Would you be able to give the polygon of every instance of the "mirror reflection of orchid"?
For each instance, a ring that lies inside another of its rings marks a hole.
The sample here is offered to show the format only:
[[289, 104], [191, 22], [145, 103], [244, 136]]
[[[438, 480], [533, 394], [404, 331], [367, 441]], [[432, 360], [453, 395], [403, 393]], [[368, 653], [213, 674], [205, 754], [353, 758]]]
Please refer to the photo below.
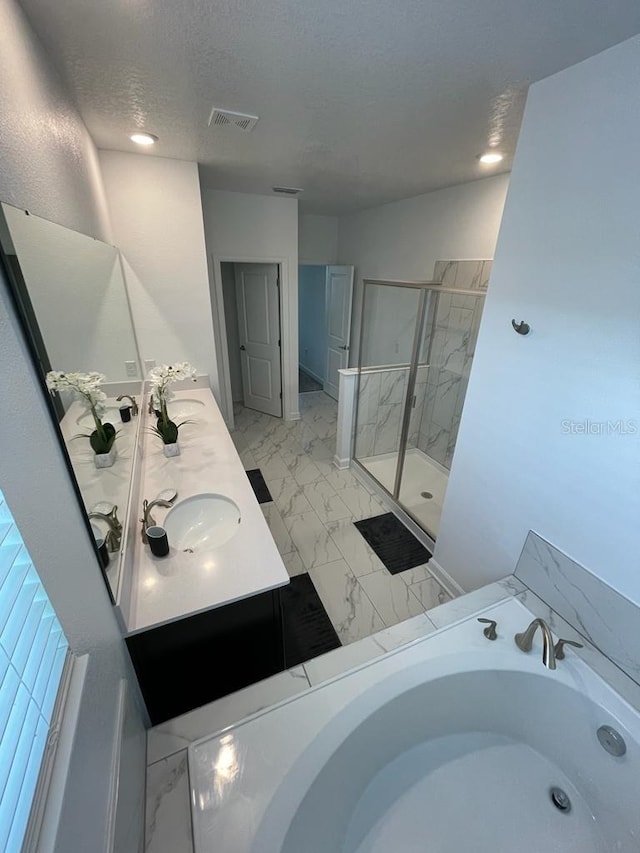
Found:
[[196, 382], [196, 369], [188, 362], [179, 362], [174, 364], [157, 366], [149, 372], [148, 377], [151, 388], [151, 397], [153, 408], [158, 417], [156, 425], [151, 431], [162, 439], [165, 455], [179, 455], [177, 443], [179, 428], [190, 421], [183, 421], [178, 425], [170, 419], [167, 410], [167, 404], [174, 395], [170, 388], [171, 384], [189, 379]]
[[[104, 402], [108, 396], [99, 388], [106, 378], [103, 374], [96, 372], [72, 372], [50, 371], [46, 377], [47, 386], [50, 392], [67, 392], [82, 403], [94, 419], [95, 429], [89, 433], [82, 433], [79, 437], [88, 437], [92, 449], [97, 456], [107, 456], [113, 450], [116, 437], [116, 430], [111, 423], [102, 421], [105, 411]], [[98, 465], [98, 467], [109, 467], [113, 462], [113, 458], [108, 462]]]

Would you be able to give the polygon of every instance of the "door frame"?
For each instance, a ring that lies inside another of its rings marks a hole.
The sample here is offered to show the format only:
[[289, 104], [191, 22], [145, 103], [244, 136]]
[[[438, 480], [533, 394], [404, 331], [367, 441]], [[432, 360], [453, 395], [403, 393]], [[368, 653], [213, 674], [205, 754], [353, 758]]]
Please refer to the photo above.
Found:
[[326, 330], [325, 341], [326, 345], [325, 360], [325, 379], [323, 383], [323, 391], [333, 399], [332, 395], [327, 391], [329, 346], [329, 303], [330, 295], [329, 280], [330, 270], [336, 268], [350, 269], [350, 293], [348, 310], [346, 348], [344, 355], [346, 362], [342, 369], [348, 368], [351, 361], [351, 346], [353, 315], [355, 284], [355, 266], [350, 264], [327, 264], [325, 268], [325, 310]]
[[280, 363], [282, 390], [282, 420], [296, 420], [300, 418], [298, 399], [298, 353], [297, 286], [294, 300], [290, 295], [291, 282], [288, 268], [289, 258], [280, 256], [266, 256], [220, 255], [212, 254], [210, 258], [213, 272], [214, 292], [212, 293], [215, 345], [218, 368], [220, 407], [227, 426], [232, 431], [234, 427], [234, 420], [224, 302], [221, 263], [238, 263], [277, 264], [279, 268], [279, 296], [281, 345], [280, 356]]

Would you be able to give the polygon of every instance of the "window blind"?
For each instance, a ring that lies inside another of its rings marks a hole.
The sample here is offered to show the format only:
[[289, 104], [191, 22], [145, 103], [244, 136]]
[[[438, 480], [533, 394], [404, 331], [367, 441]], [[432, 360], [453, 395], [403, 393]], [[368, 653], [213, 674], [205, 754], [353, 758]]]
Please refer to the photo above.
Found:
[[0, 492], [0, 851], [19, 853], [27, 826], [67, 652], [68, 644], [1, 491]]

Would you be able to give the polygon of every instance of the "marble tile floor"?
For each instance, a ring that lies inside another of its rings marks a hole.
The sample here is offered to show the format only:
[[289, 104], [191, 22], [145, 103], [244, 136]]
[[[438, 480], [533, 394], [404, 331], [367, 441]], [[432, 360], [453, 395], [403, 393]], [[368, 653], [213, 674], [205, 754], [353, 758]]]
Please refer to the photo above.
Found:
[[232, 437], [246, 468], [260, 467], [273, 498], [273, 503], [262, 504], [262, 508], [278, 548], [291, 575], [308, 571], [343, 646], [423, 613], [447, 601], [451, 597], [425, 566], [394, 576], [390, 575], [353, 525], [353, 521], [383, 513], [387, 511], [375, 496], [349, 471], [340, 471], [333, 466], [338, 404], [322, 391], [300, 395], [301, 420], [289, 423], [242, 407], [235, 408], [235, 428]]

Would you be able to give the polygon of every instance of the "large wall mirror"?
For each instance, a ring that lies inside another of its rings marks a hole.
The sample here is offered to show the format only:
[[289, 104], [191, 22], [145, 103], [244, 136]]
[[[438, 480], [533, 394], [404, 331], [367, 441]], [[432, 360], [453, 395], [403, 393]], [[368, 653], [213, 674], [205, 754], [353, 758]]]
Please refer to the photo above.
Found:
[[89, 531], [113, 601], [117, 596], [133, 465], [139, 437], [138, 407], [142, 389], [141, 366], [119, 251], [107, 244], [3, 203], [0, 207], [0, 245], [18, 309], [35, 360], [45, 380], [49, 377], [53, 410], [87, 517]]

